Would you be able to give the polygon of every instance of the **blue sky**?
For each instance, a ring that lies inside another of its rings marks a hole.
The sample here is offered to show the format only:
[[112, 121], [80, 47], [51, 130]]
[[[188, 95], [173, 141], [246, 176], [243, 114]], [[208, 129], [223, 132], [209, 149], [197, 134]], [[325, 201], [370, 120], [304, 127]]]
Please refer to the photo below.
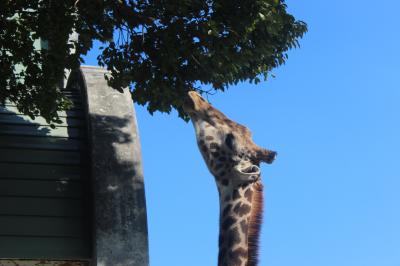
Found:
[[[301, 41], [301, 48], [290, 52], [287, 64], [273, 71], [277, 77], [259, 85], [240, 84], [208, 99], [231, 118], [249, 127], [256, 142], [261, 146], [278, 151], [279, 155], [274, 164], [261, 166], [265, 188], [265, 210], [261, 241], [260, 266], [400, 266], [400, 85], [400, 48], [399, 19], [400, 2], [395, 0], [372, 1], [368, 0], [334, 1], [309, 0], [299, 1], [289, 0], [287, 4], [291, 13], [308, 24], [310, 30]], [[218, 229], [218, 196], [213, 178], [206, 168], [197, 148], [192, 124], [181, 121], [176, 115], [157, 114], [150, 116], [143, 107], [136, 106], [143, 154], [150, 241], [150, 258], [152, 266], [203, 266], [216, 265]], [[90, 53], [85, 62], [90, 65], [96, 64], [94, 53]]]

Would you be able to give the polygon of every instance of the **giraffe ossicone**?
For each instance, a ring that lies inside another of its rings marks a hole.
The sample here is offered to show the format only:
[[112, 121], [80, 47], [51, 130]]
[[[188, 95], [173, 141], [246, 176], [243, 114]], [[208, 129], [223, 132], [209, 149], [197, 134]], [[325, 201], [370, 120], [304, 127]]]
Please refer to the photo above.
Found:
[[219, 246], [218, 266], [256, 266], [258, 262], [258, 243], [262, 218], [263, 202], [263, 187], [261, 181], [260, 162], [272, 163], [278, 153], [257, 146], [253, 141], [249, 129], [229, 119], [221, 112], [212, 106], [196, 92], [190, 91], [184, 102], [183, 108], [190, 117], [195, 129], [196, 137], [199, 148], [209, 170], [215, 178], [220, 198], [220, 223]]

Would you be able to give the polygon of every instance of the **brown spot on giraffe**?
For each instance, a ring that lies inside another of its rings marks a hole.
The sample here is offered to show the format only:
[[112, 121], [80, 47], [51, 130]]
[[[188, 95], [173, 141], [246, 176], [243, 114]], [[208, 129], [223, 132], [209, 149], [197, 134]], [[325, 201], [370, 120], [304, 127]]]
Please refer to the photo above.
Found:
[[229, 184], [229, 180], [227, 179], [222, 179], [221, 184], [224, 186], [228, 186]]
[[210, 136], [206, 136], [205, 140], [206, 139], [208, 141], [210, 141], [214, 139], [214, 137]]
[[236, 245], [236, 244], [240, 243], [240, 235], [238, 230], [236, 226], [235, 228], [231, 229], [227, 235], [228, 235], [228, 243], [227, 241], [228, 247], [230, 247]]
[[243, 220], [243, 221], [240, 222], [240, 226], [243, 234], [246, 235], [248, 234], [248, 224], [247, 222]]
[[222, 227], [224, 230], [228, 230], [232, 225], [236, 223], [236, 219], [233, 217], [229, 217], [225, 218], [225, 219], [222, 224]]
[[245, 192], [244, 195], [246, 199], [250, 202], [251, 202], [253, 193], [251, 189], [252, 188], [248, 188]]
[[240, 194], [238, 190], [234, 190], [232, 195], [232, 199], [233, 201], [239, 198], [240, 198]]
[[230, 205], [229, 203], [224, 209], [222, 213], [222, 217], [225, 217], [231, 209], [232, 207], [231, 203]]
[[221, 162], [225, 162], [227, 160], [226, 157], [222, 156], [217, 159]]
[[224, 199], [225, 202], [229, 202], [231, 200], [231, 196], [230, 195], [226, 195]]
[[223, 164], [219, 163], [218, 163], [214, 166], [214, 170], [217, 172], [221, 169], [223, 169]]
[[214, 158], [218, 158], [220, 154], [219, 152], [212, 152], [211, 154]]
[[263, 204], [263, 191], [260, 176], [261, 175], [259, 166], [260, 162], [272, 163], [277, 153], [258, 147], [253, 141], [249, 129], [231, 120], [218, 110], [213, 107], [196, 92], [191, 91], [185, 100], [183, 108], [190, 117], [194, 126], [199, 147], [208, 168], [215, 177], [221, 202], [220, 211], [220, 228], [218, 266], [256, 266], [258, 261], [258, 242], [261, 223]]
[[237, 203], [233, 210], [239, 217], [242, 217], [250, 212], [251, 208], [252, 207], [244, 203], [240, 202], [238, 203]]

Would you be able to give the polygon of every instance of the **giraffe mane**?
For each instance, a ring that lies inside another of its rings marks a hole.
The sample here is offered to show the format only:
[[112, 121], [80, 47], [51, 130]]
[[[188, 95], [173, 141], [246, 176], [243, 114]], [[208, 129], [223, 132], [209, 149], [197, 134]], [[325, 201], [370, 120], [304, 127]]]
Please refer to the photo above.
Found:
[[248, 266], [255, 266], [258, 264], [259, 246], [259, 240], [261, 228], [263, 211], [263, 184], [259, 181], [254, 184], [254, 192], [252, 200], [252, 207], [250, 217], [248, 239]]

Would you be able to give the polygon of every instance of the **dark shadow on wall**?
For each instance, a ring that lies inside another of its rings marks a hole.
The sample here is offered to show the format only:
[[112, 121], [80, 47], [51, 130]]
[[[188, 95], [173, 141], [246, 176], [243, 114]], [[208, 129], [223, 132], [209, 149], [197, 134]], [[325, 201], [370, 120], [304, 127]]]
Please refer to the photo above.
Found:
[[129, 238], [129, 232], [147, 232], [145, 216], [144, 186], [140, 158], [133, 158], [132, 145], [135, 145], [132, 134], [126, 133], [126, 126], [130, 121], [131, 118], [122, 118], [111, 116], [90, 115], [92, 138], [92, 173], [95, 180], [95, 191], [98, 191], [96, 206], [102, 209], [102, 215], [101, 220], [96, 221], [100, 230], [107, 230], [111, 227], [115, 227], [115, 223], [118, 223], [124, 237]]
[[92, 144], [92, 154], [91, 152], [94, 204], [94, 213], [96, 252], [96, 260], [106, 265], [147, 265], [147, 251], [148, 247], [146, 206], [144, 186], [140, 158], [134, 156], [133, 148], [136, 144], [131, 133], [127, 133], [126, 126], [131, 122], [131, 118], [122, 118], [111, 116], [90, 115]]

